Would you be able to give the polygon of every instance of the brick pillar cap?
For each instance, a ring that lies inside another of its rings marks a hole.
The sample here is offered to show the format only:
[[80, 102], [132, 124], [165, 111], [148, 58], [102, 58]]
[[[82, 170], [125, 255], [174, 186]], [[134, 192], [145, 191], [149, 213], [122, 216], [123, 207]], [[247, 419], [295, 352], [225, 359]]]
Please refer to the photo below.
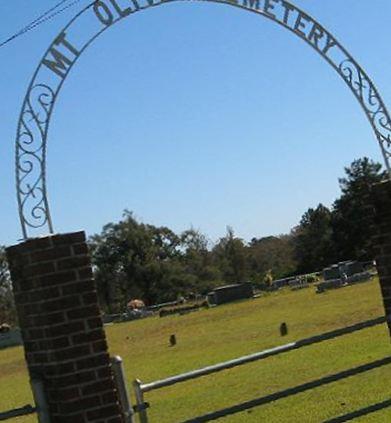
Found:
[[84, 231], [77, 231], [77, 232], [49, 234], [43, 235], [36, 237], [27, 239], [15, 245], [6, 248], [7, 255], [11, 256], [17, 254], [30, 253], [34, 251], [43, 249], [50, 248], [57, 245], [67, 245], [78, 243], [82, 243], [86, 241], [86, 236]]

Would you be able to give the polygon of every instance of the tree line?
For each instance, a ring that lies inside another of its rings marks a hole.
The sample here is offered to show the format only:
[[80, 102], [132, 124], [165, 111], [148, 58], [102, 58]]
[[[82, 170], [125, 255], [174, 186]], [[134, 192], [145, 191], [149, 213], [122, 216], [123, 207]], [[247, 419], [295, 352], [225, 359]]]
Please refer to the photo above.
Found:
[[[160, 227], [141, 222], [127, 210], [119, 222], [106, 224], [100, 233], [91, 237], [89, 241], [95, 277], [101, 306], [108, 313], [120, 312], [131, 298], [139, 298], [150, 304], [175, 300], [180, 296], [193, 296], [206, 293], [218, 285], [249, 281], [259, 286], [279, 278], [317, 271], [332, 263], [345, 260], [372, 260], [374, 256], [371, 235], [372, 218], [369, 208], [368, 192], [371, 185], [384, 179], [385, 175], [380, 164], [365, 157], [354, 161], [344, 172], [344, 176], [339, 181], [341, 193], [330, 208], [320, 204], [306, 211], [297, 226], [292, 229], [289, 234], [254, 238], [247, 242], [235, 235], [234, 230], [229, 226], [225, 235], [212, 244], [204, 234], [193, 228], [177, 233], [167, 227]], [[10, 312], [11, 289], [5, 260], [4, 249], [0, 249], [0, 320], [15, 318]]]
[[180, 295], [205, 294], [214, 287], [225, 284], [249, 281], [257, 285], [265, 284], [271, 280], [320, 270], [331, 263], [347, 260], [370, 260], [374, 258], [371, 239], [372, 217], [369, 208], [368, 194], [371, 185], [384, 179], [385, 175], [380, 164], [363, 157], [344, 169], [344, 175], [339, 181], [341, 193], [330, 208], [320, 204], [314, 208], [309, 208], [303, 215], [299, 223], [289, 234], [255, 238], [248, 242], [236, 236], [233, 229], [228, 226], [226, 234], [214, 244], [209, 243], [206, 236], [193, 228], [177, 234], [167, 227], [158, 227], [140, 222], [130, 212], [126, 212], [120, 222], [107, 224], [101, 233], [91, 238], [92, 256], [102, 305], [111, 311], [120, 310], [129, 298], [141, 298], [148, 304], [173, 300]]

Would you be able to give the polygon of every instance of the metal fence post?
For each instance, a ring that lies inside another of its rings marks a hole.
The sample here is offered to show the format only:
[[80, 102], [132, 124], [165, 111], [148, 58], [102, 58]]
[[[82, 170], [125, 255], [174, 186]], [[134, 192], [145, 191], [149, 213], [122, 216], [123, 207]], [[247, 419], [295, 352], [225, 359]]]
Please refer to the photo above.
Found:
[[148, 420], [147, 411], [145, 406], [144, 395], [143, 391], [141, 387], [142, 383], [139, 379], [136, 379], [133, 383], [136, 398], [137, 406], [137, 411], [138, 409], [140, 423], [148, 423]]
[[112, 368], [116, 384], [118, 391], [120, 402], [124, 413], [125, 423], [134, 423], [134, 419], [133, 417], [134, 413], [127, 387], [124, 374], [123, 361], [121, 357], [117, 355], [111, 358]]
[[39, 423], [50, 423], [50, 417], [49, 412], [48, 405], [44, 389], [43, 381], [37, 378], [31, 378], [30, 382], [34, 399], [36, 406], [36, 410], [38, 415], [38, 419]]

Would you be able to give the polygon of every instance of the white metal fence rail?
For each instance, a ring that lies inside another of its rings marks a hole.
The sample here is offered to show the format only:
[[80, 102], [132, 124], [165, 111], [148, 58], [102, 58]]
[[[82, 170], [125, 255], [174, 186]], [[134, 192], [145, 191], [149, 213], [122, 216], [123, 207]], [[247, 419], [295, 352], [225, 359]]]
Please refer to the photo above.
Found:
[[[148, 383], [143, 383], [139, 380], [135, 380], [133, 384], [136, 398], [136, 405], [132, 408], [124, 377], [122, 359], [116, 356], [111, 359], [112, 366], [126, 423], [134, 423], [135, 413], [139, 415], [140, 423], [148, 423], [148, 417], [147, 410], [149, 405], [144, 398], [145, 393], [204, 376], [249, 363], [261, 360], [287, 352], [345, 335], [382, 324], [386, 322], [386, 317], [380, 317], [338, 329], [259, 352], [217, 364]], [[211, 421], [280, 399], [371, 370], [391, 363], [391, 355], [384, 358], [350, 369], [268, 395], [187, 420], [185, 423], [199, 423]], [[30, 405], [0, 413], [0, 421], [20, 416], [37, 413], [40, 423], [50, 423], [48, 410], [42, 382], [38, 380], [32, 380], [31, 382], [36, 408]], [[324, 423], [341, 423], [391, 406], [391, 398], [387, 400], [336, 418]]]
[[[179, 383], [235, 367], [252, 362], [262, 360], [269, 357], [335, 338], [378, 325], [382, 324], [386, 322], [386, 317], [382, 316], [377, 318], [358, 323], [344, 328], [338, 329], [290, 343], [238, 358], [174, 376], [148, 383], [143, 383], [137, 379], [133, 382], [136, 400], [136, 404], [135, 409], [139, 416], [140, 423], [148, 423], [148, 416], [147, 411], [149, 404], [145, 402], [144, 395], [147, 392], [159, 389]], [[342, 372], [311, 382], [273, 394], [242, 404], [192, 419], [187, 422], [204, 422], [214, 420], [225, 415], [231, 414], [263, 404], [309, 389], [366, 371], [391, 363], [391, 356], [380, 360]]]

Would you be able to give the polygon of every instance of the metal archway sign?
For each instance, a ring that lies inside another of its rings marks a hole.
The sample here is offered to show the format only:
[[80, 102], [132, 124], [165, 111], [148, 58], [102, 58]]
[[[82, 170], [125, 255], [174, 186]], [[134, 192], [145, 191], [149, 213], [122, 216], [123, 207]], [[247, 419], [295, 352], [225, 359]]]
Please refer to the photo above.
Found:
[[[69, 72], [84, 50], [103, 32], [117, 22], [132, 14], [145, 9], [180, 0], [96, 0], [78, 13], [54, 40], [44, 55], [34, 74], [25, 97], [19, 119], [16, 140], [16, 181], [19, 213], [24, 239], [46, 228], [53, 234], [53, 226], [49, 208], [46, 183], [46, 150], [49, 125], [56, 99]], [[389, 160], [391, 156], [391, 119], [380, 95], [370, 78], [336, 38], [314, 19], [291, 3], [285, 0], [194, 0], [225, 4], [249, 11], [271, 20], [282, 26], [301, 38], [318, 52], [338, 73], [344, 80], [362, 107], [373, 129], [383, 155], [387, 171], [391, 175]]]

